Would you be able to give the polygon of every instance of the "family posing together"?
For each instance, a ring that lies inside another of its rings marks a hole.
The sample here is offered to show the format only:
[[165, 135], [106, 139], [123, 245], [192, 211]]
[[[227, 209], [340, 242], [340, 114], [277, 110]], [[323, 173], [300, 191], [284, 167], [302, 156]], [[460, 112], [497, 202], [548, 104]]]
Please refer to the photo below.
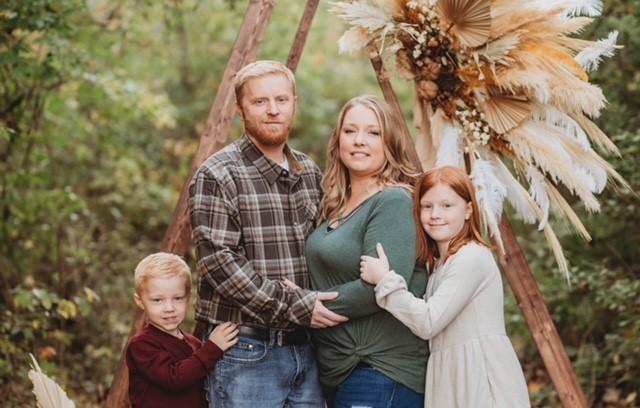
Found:
[[405, 408], [530, 407], [527, 389], [519, 362], [504, 328], [502, 278], [492, 254], [481, 235], [480, 214], [470, 181], [463, 170], [450, 167], [432, 169], [423, 174], [407, 158], [408, 145], [399, 120], [383, 100], [370, 96], [355, 97], [343, 107], [328, 146], [328, 159], [325, 174], [305, 155], [286, 145], [296, 111], [295, 79], [291, 71], [279, 62], [259, 61], [242, 68], [235, 77], [235, 93], [245, 132], [242, 137], [208, 158], [191, 180], [189, 204], [198, 271], [196, 319], [204, 329], [201, 340], [178, 329], [187, 312], [191, 285], [190, 269], [179, 256], [162, 253], [150, 255], [135, 270], [136, 303], [145, 311], [149, 325], [130, 341], [126, 354], [131, 377], [129, 393], [133, 407], [400, 407]]

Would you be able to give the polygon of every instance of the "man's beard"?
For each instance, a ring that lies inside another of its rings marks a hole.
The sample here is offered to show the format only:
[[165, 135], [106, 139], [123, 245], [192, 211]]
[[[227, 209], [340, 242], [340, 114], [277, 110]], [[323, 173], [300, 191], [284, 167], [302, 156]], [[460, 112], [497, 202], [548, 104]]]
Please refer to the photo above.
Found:
[[286, 142], [289, 134], [292, 128], [292, 122], [279, 127], [280, 129], [276, 131], [269, 130], [269, 125], [261, 123], [259, 124], [252, 123], [251, 121], [245, 121], [245, 131], [259, 143], [259, 144], [272, 147], [281, 145]]

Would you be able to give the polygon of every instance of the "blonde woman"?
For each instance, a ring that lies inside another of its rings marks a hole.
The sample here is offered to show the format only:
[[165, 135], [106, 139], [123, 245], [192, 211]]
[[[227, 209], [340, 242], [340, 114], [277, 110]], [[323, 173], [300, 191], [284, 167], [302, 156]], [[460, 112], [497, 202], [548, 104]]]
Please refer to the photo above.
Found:
[[316, 290], [339, 292], [338, 298], [325, 304], [333, 312], [349, 317], [349, 321], [334, 327], [313, 331], [312, 335], [316, 349], [321, 381], [329, 407], [422, 407], [427, 350], [426, 343], [411, 333], [409, 329], [376, 304], [373, 287], [359, 279], [360, 255], [376, 255], [376, 242], [382, 243], [397, 272], [408, 282], [413, 294], [423, 296], [426, 285], [426, 273], [423, 267], [416, 267], [416, 228], [412, 213], [411, 187], [418, 170], [407, 160], [405, 140], [401, 132], [402, 127], [385, 102], [374, 96], [359, 96], [349, 101], [341, 111], [336, 129], [329, 142], [327, 169], [323, 180], [324, 198], [321, 207], [321, 225], [307, 238], [306, 255], [312, 284]]

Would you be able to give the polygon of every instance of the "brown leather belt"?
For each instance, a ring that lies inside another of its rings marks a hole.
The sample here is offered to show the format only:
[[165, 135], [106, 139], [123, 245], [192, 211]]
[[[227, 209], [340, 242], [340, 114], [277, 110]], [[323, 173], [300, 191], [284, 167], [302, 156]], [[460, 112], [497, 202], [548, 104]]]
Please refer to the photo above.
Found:
[[301, 345], [307, 344], [309, 342], [310, 338], [308, 331], [303, 328], [299, 328], [289, 331], [274, 329], [259, 328], [248, 326], [242, 326], [238, 326], [240, 336], [268, 342], [273, 338], [275, 343], [280, 346]]

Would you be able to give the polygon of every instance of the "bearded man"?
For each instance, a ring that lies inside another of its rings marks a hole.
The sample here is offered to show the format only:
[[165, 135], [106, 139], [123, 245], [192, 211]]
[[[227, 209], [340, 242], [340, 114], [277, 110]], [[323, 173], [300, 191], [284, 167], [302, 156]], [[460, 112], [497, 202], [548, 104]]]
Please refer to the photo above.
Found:
[[[231, 320], [239, 325], [239, 342], [227, 351], [207, 380], [209, 402], [215, 407], [324, 407], [316, 366], [307, 328], [325, 328], [344, 322], [346, 318], [330, 311], [321, 303], [335, 298], [338, 294], [311, 291], [304, 251], [305, 238], [314, 228], [321, 195], [321, 172], [311, 159], [286, 145], [293, 125], [297, 100], [294, 74], [283, 64], [273, 61], [258, 61], [244, 67], [235, 76], [234, 83], [237, 105], [246, 130], [242, 137], [208, 158], [196, 173], [190, 187], [189, 207], [199, 275], [196, 317], [199, 327], [207, 327], [201, 334], [203, 338], [220, 323]], [[285, 278], [295, 283], [299, 288], [283, 285]]]

